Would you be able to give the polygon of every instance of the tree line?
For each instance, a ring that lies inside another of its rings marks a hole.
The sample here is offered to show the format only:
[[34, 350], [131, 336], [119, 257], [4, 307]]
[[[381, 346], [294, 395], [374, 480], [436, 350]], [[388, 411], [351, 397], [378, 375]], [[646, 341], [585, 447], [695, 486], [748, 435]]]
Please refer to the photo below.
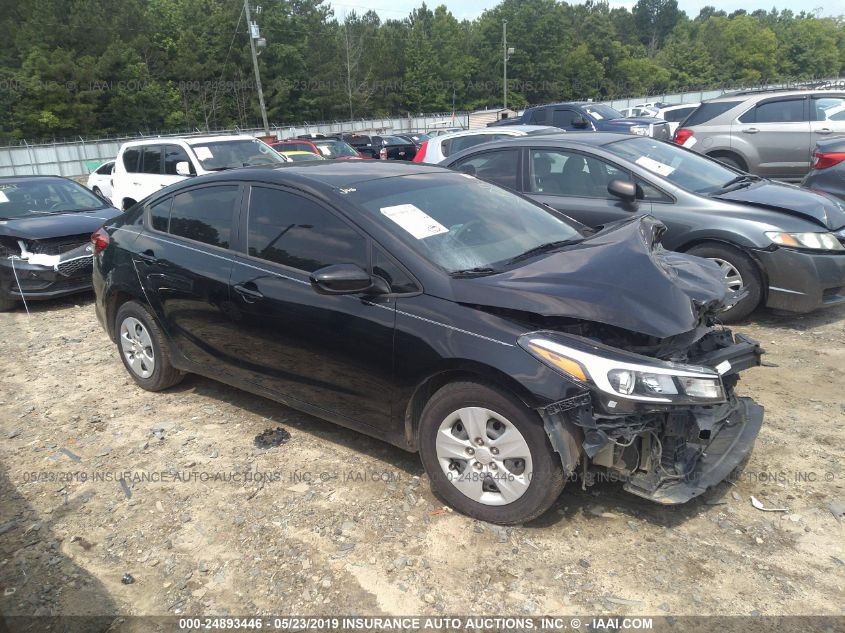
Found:
[[[783, 10], [726, 13], [707, 6], [692, 18], [679, 9], [676, 0], [639, 0], [631, 10], [592, 0], [577, 5], [557, 0], [505, 0], [473, 20], [459, 20], [444, 6], [420, 6], [403, 19], [381, 19], [374, 11], [342, 13], [320, 0], [252, 0], [253, 14], [267, 45], [260, 49], [259, 63], [270, 122], [277, 125], [378, 116], [469, 110], [502, 104], [502, 20], [507, 20], [508, 45], [516, 48], [508, 61], [509, 105], [518, 106], [570, 99], [604, 99], [698, 89], [839, 76], [845, 72], [845, 20]], [[0, 133], [1, 142], [172, 130], [256, 127], [260, 120], [242, 0], [52, 0], [0, 0], [0, 30], [6, 37], [0, 52]]]

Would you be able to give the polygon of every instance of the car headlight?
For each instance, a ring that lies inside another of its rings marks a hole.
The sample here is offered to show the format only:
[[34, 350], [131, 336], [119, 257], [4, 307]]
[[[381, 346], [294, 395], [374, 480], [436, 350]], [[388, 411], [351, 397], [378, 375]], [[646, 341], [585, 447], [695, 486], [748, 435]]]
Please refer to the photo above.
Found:
[[711, 368], [668, 362], [605, 346], [580, 337], [547, 332], [534, 332], [519, 337], [519, 345], [543, 363], [576, 380], [616, 398], [655, 403], [694, 404], [707, 404], [725, 401], [725, 394], [720, 374]]
[[766, 232], [766, 236], [773, 242], [780, 245], [789, 247], [822, 250], [843, 250], [843, 246], [833, 233], [825, 232], [811, 232], [797, 233], [775, 232]]
[[649, 126], [637, 125], [630, 127], [630, 133], [637, 135], [646, 136], [650, 136], [650, 131]]

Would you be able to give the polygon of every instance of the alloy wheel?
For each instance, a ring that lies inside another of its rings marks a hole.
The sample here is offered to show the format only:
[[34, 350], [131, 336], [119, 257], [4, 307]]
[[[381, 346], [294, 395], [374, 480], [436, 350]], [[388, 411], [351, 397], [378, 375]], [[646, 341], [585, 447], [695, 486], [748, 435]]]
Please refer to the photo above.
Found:
[[482, 504], [494, 506], [510, 504], [523, 496], [530, 486], [533, 472], [531, 454], [528, 444], [521, 432], [509, 420], [495, 412], [481, 407], [467, 407], [456, 410], [441, 423], [436, 436], [435, 448], [438, 461], [449, 482], [467, 497]]
[[122, 321], [120, 329], [120, 343], [123, 354], [128, 366], [139, 378], [149, 378], [155, 369], [155, 356], [150, 335], [143, 323], [134, 317], [128, 317]]

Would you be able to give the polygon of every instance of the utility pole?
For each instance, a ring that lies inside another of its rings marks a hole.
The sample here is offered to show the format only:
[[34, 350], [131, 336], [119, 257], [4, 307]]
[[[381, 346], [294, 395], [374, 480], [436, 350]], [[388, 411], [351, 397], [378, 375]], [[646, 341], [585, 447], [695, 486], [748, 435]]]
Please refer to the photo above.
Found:
[[503, 19], [502, 21], [503, 33], [503, 108], [507, 110], [507, 63], [508, 59], [507, 48], [507, 20]]
[[270, 136], [269, 127], [262, 86], [261, 82], [256, 50], [255, 40], [258, 39], [257, 26], [254, 30], [250, 9], [249, 0], [244, 0], [244, 5], [248, 28], [248, 32], [252, 58], [260, 107], [265, 135]]

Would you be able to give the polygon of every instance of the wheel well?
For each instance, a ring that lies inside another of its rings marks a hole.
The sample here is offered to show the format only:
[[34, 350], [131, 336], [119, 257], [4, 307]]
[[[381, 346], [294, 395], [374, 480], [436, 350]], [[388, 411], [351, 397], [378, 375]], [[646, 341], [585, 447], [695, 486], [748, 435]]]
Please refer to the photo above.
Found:
[[748, 171], [748, 164], [741, 155], [729, 150], [717, 150], [707, 154], [707, 156], [718, 160], [720, 158], [730, 158], [737, 162], [743, 171]]
[[711, 244], [718, 246], [725, 246], [736, 249], [748, 256], [753, 263], [760, 277], [761, 283], [761, 300], [764, 302], [767, 296], [768, 282], [768, 278], [765, 269], [755, 253], [751, 250], [726, 240], [715, 238], [700, 238], [689, 242], [677, 248], [678, 252], [687, 252], [694, 247], [698, 246]]
[[115, 319], [117, 312], [122, 305], [127, 302], [136, 299], [130, 293], [118, 290], [112, 293], [107, 300], [106, 305], [106, 321], [110, 338], [114, 341], [116, 338]]
[[417, 433], [422, 413], [431, 396], [447, 384], [460, 381], [470, 381], [485, 384], [494, 388], [506, 391], [529, 407], [530, 393], [512, 378], [491, 368], [487, 371], [462, 368], [460, 369], [451, 369], [434, 374], [421, 383], [416, 389], [406, 407], [405, 414], [405, 439], [409, 449], [417, 451]]

